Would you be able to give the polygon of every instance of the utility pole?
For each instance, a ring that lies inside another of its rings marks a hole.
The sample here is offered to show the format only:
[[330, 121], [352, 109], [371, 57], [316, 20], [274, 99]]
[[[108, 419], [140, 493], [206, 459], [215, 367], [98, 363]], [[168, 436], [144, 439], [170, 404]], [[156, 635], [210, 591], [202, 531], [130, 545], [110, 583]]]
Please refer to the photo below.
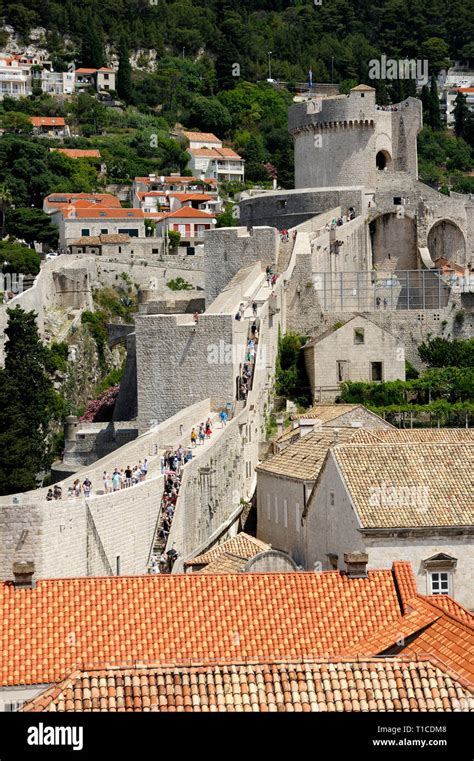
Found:
[[270, 81], [272, 79], [271, 72], [271, 61], [272, 51], [268, 51], [268, 57], [269, 73], [269, 77]]
[[333, 80], [334, 66], [334, 57], [331, 57], [331, 84], [333, 84]]

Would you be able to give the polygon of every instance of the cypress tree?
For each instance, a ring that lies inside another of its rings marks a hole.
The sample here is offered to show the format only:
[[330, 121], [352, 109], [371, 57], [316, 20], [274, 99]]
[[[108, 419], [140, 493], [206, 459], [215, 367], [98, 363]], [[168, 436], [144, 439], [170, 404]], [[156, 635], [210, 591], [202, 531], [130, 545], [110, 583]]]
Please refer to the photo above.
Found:
[[49, 426], [54, 413], [55, 395], [52, 382], [46, 368], [48, 350], [40, 340], [34, 312], [27, 312], [18, 307], [7, 311], [9, 321], [5, 333], [8, 339], [5, 349], [5, 367], [0, 372], [0, 453], [0, 493], [4, 494], [36, 488], [36, 475], [49, 465]]
[[80, 60], [83, 67], [95, 68], [98, 69], [106, 65], [104, 50], [100, 33], [97, 26], [96, 18], [89, 13], [86, 18], [82, 36], [82, 41], [80, 55]]
[[430, 115], [431, 125], [434, 130], [441, 130], [441, 123], [440, 106], [438, 94], [438, 89], [436, 79], [433, 73], [431, 78], [430, 91]]
[[466, 125], [470, 114], [466, 96], [459, 91], [455, 100], [453, 113], [454, 117], [454, 130], [457, 137], [465, 137]]
[[117, 75], [117, 93], [120, 98], [127, 103], [130, 103], [132, 98], [132, 71], [129, 58], [129, 52], [125, 36], [123, 34], [120, 39], [119, 50], [119, 63]]

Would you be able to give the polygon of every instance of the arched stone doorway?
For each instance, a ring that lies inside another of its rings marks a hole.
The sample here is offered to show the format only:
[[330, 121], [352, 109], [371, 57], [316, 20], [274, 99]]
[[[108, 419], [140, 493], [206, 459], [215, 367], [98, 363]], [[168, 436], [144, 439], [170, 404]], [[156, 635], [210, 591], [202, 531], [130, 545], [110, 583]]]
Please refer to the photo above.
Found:
[[385, 150], [379, 150], [376, 155], [376, 164], [377, 170], [383, 171], [385, 169], [389, 169], [392, 161], [390, 154]]
[[428, 234], [428, 248], [432, 259], [435, 261], [440, 258], [446, 259], [461, 265], [466, 264], [466, 247], [464, 235], [460, 228], [455, 223], [448, 220], [440, 220], [433, 225]]
[[386, 271], [419, 269], [416, 220], [406, 214], [402, 218], [393, 213], [386, 213], [379, 216], [369, 224], [372, 253], [372, 265], [377, 267], [377, 269]]

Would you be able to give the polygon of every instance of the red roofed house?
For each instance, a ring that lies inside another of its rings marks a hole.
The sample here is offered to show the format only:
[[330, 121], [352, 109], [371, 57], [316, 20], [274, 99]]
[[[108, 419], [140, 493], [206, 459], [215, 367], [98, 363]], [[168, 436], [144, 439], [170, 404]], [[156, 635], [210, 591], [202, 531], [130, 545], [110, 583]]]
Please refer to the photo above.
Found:
[[181, 241], [193, 245], [202, 243], [206, 232], [215, 228], [216, 223], [216, 219], [212, 214], [187, 206], [184, 206], [172, 212], [162, 215], [157, 221], [156, 231], [158, 235], [164, 236], [171, 230], [181, 233]]
[[70, 136], [69, 126], [68, 128], [63, 117], [37, 116], [39, 117], [33, 116], [29, 118], [33, 126], [33, 133], [39, 136], [56, 137], [66, 137]]
[[[353, 553], [346, 555], [346, 571], [312, 572], [149, 575], [128, 577], [116, 576], [39, 580], [33, 584], [33, 563], [13, 563], [14, 581], [0, 581], [0, 634], [2, 657], [0, 665], [0, 697], [7, 710], [13, 710], [78, 669], [101, 669], [140, 662], [143, 668], [149, 666], [182, 669], [192, 660], [205, 668], [219, 665], [281, 663], [363, 661], [381, 655], [415, 659], [428, 657], [433, 667], [472, 693], [474, 635], [473, 616], [450, 597], [428, 597], [418, 594], [410, 563], [395, 562], [390, 569], [366, 571], [367, 555]], [[452, 710], [456, 706], [438, 692], [428, 695], [429, 700], [441, 697], [441, 702], [431, 704], [434, 710]], [[403, 710], [416, 710], [419, 705], [409, 701]], [[373, 705], [371, 710], [388, 710], [382, 705]], [[342, 705], [335, 710], [353, 710]]]
[[184, 135], [189, 141], [189, 147], [187, 151], [191, 157], [188, 166], [191, 171], [198, 176], [215, 178], [219, 181], [244, 181], [244, 160], [232, 149], [222, 146], [222, 142], [211, 133], [189, 132], [185, 130]]
[[116, 87], [115, 80], [115, 72], [112, 68], [102, 67], [98, 69], [92, 68], [80, 68], [75, 70], [76, 80], [76, 92], [84, 92], [93, 89], [97, 92], [106, 92], [115, 91]]

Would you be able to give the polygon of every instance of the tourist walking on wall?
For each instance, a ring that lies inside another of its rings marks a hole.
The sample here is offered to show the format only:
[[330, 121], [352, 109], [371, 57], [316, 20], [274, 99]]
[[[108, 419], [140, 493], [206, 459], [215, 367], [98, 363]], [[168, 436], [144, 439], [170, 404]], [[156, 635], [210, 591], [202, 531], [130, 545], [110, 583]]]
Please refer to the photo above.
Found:
[[223, 409], [220, 413], [220, 417], [222, 425], [222, 427], [225, 427], [228, 419], [227, 412], [224, 410]]
[[191, 437], [190, 435], [191, 442], [191, 446], [194, 447], [196, 446], [197, 438], [197, 434], [195, 428], [193, 428], [191, 432]]
[[87, 475], [83, 483], [83, 493], [85, 498], [89, 498], [91, 490], [92, 484]]

